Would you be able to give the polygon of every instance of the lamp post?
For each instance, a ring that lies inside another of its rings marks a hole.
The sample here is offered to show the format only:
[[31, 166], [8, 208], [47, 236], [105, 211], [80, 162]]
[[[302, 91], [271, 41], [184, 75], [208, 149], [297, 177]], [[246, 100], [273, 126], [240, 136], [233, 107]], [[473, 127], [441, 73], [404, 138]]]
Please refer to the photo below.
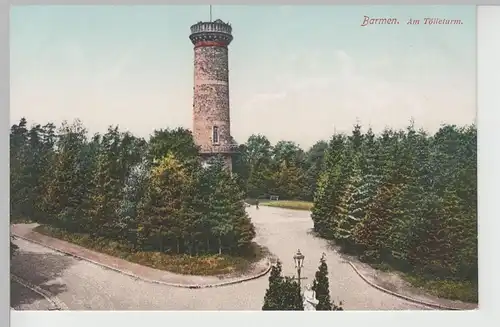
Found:
[[299, 288], [300, 288], [301, 280], [301, 269], [303, 266], [304, 259], [304, 255], [300, 252], [300, 248], [294, 256], [295, 268], [297, 269], [298, 281]]

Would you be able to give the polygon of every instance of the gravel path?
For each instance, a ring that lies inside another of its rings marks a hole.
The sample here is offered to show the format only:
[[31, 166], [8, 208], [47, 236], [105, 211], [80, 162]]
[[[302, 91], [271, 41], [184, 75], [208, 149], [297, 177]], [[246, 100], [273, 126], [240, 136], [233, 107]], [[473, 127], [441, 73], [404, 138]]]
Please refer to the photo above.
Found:
[[[21, 250], [12, 260], [12, 273], [41, 287], [56, 296], [72, 310], [260, 310], [265, 292], [268, 285], [267, 276], [248, 282], [219, 288], [197, 289], [183, 289], [146, 283], [101, 267], [63, 255], [43, 247], [17, 238], [15, 242]], [[257, 210], [253, 207], [247, 209], [257, 229], [257, 242], [265, 246], [282, 261], [284, 273], [288, 275], [294, 275], [293, 253], [300, 248], [305, 257], [303, 276], [308, 278], [304, 284], [312, 281], [322, 253], [326, 253], [329, 266], [332, 298], [336, 301], [343, 300], [345, 310], [420, 310], [424, 308], [373, 289], [368, 286], [337, 253], [328, 249], [326, 241], [311, 236], [312, 221], [308, 212], [264, 207]], [[12, 288], [13, 293], [18, 293], [18, 289]]]

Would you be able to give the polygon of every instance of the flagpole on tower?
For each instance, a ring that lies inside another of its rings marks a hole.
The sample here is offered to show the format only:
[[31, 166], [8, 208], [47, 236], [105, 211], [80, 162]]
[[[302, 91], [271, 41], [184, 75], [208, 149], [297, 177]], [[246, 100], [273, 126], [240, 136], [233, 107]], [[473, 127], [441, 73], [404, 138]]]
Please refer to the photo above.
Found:
[[210, 22], [212, 22], [212, 5], [210, 5]]

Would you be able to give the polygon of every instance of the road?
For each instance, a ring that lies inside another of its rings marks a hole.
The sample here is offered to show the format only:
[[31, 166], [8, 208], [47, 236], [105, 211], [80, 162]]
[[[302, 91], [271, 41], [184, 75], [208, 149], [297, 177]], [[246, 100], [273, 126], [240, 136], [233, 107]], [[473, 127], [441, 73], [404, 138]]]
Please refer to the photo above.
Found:
[[10, 284], [11, 296], [11, 307], [16, 310], [49, 310], [55, 307], [45, 298], [41, 295], [27, 287], [20, 284], [12, 280]]
[[[268, 283], [267, 276], [252, 281], [219, 288], [195, 289], [185, 289], [147, 283], [81, 260], [63, 255], [41, 246], [17, 238], [15, 242], [19, 247], [19, 252], [12, 260], [11, 269], [12, 273], [48, 291], [60, 300], [71, 310], [260, 310]], [[341, 299], [346, 310], [420, 310], [424, 308], [379, 291], [367, 285], [337, 253], [328, 249], [326, 242], [311, 235], [312, 221], [309, 216], [309, 212], [266, 207], [258, 209], [251, 207], [248, 211], [257, 229], [256, 242], [266, 247], [282, 261], [284, 274], [291, 275], [295, 273], [293, 256], [298, 248], [305, 256], [304, 266], [302, 275], [309, 279], [302, 283], [311, 283], [322, 253], [326, 252], [332, 298], [337, 302]], [[12, 288], [13, 294], [19, 309], [46, 310], [47, 303], [17, 285]]]

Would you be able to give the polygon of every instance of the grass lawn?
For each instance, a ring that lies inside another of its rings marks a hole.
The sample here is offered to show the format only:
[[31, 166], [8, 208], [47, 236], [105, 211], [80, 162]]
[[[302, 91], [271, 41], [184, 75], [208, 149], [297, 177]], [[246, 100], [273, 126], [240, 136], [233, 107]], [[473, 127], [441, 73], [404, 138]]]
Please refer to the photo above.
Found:
[[[254, 206], [255, 205], [257, 200], [255, 199], [248, 198], [244, 200], [246, 201], [245, 202], [250, 205]], [[266, 203], [270, 201], [269, 199], [259, 199], [259, 204], [261, 204]]]
[[470, 282], [464, 281], [438, 280], [427, 280], [419, 276], [407, 275], [403, 275], [403, 279], [407, 281], [412, 285], [426, 290], [428, 293], [438, 297], [473, 303], [478, 303], [478, 286]]
[[127, 244], [95, 237], [87, 234], [72, 234], [62, 230], [48, 226], [41, 225], [35, 228], [34, 231], [44, 235], [60, 239], [99, 252], [124, 259], [128, 261], [158, 269], [180, 274], [209, 276], [245, 272], [252, 263], [256, 262], [265, 256], [265, 252], [263, 248], [254, 243], [252, 248], [247, 256], [211, 255], [190, 256], [188, 255], [176, 255], [158, 252], [135, 251]]
[[311, 210], [313, 206], [312, 202], [303, 201], [283, 200], [279, 200], [277, 201], [270, 201], [262, 202], [261, 205], [266, 206], [274, 207], [291, 209], [300, 210]]
[[458, 300], [471, 303], [478, 303], [478, 286], [473, 284], [472, 282], [464, 281], [442, 280], [436, 280], [428, 279], [418, 275], [405, 273], [393, 268], [387, 264], [383, 263], [381, 264], [370, 264], [374, 268], [383, 271], [397, 271], [402, 278], [414, 287], [422, 289], [428, 293], [435, 296], [452, 300]]

